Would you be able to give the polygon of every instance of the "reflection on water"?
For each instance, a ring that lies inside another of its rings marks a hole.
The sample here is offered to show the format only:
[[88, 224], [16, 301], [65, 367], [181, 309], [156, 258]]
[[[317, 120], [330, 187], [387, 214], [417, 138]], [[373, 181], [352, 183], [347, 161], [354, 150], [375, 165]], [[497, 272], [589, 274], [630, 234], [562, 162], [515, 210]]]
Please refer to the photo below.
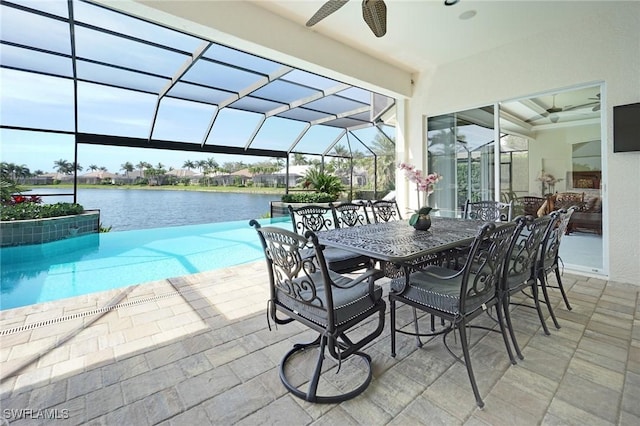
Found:
[[[1, 304], [0, 309], [14, 305], [15, 300], [36, 302], [49, 272], [54, 265], [67, 264], [74, 264], [88, 255], [98, 252], [100, 243], [99, 233], [86, 235], [48, 243], [31, 245], [1, 248], [0, 252]], [[29, 281], [29, 285], [22, 285], [25, 281]]]
[[[78, 189], [78, 202], [86, 209], [100, 209], [100, 224], [107, 227], [111, 226], [113, 231], [156, 228], [252, 219], [266, 216], [270, 209], [270, 201], [280, 201], [280, 195], [169, 190], [155, 190], [112, 188], [102, 189]], [[48, 194], [71, 193], [71, 189], [40, 188], [36, 187], [29, 193]], [[43, 197], [44, 203], [71, 202], [73, 197], [66, 196]]]
[[[93, 234], [44, 244], [0, 249], [0, 256], [2, 263], [2, 289], [0, 309], [6, 309], [113, 289], [164, 279], [227, 267], [264, 259], [263, 251], [255, 230], [248, 225], [248, 220], [227, 222]], [[292, 230], [289, 218], [278, 218], [273, 220], [261, 219], [263, 225], [270, 224]]]

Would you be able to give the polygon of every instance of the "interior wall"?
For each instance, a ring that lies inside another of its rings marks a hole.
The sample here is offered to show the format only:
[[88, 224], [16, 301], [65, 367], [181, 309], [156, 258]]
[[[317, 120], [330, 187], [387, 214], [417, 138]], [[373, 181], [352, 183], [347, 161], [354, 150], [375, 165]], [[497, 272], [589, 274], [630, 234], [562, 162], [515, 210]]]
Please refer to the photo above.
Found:
[[605, 260], [609, 262], [609, 276], [611, 280], [640, 285], [640, 228], [629, 226], [628, 213], [640, 211], [640, 185], [629, 185], [629, 182], [640, 182], [640, 152], [624, 153], [613, 153], [613, 139], [612, 118], [613, 106], [640, 101], [640, 2], [616, 2], [608, 14], [593, 17], [592, 21], [576, 23], [557, 30], [551, 44], [540, 37], [533, 37], [512, 42], [498, 49], [487, 51], [442, 67], [417, 80], [412, 113], [418, 116], [434, 116], [475, 107], [498, 101], [504, 101], [579, 85], [604, 82], [602, 114], [604, 119], [603, 173], [605, 222]]
[[600, 140], [601, 133], [600, 126], [596, 125], [587, 126], [578, 126], [566, 127], [554, 130], [546, 130], [537, 132], [534, 140], [530, 140], [529, 147], [530, 173], [530, 187], [535, 194], [541, 190], [541, 184], [537, 179], [543, 169], [561, 181], [555, 184], [555, 191], [560, 192], [568, 190], [572, 185], [567, 180], [567, 172], [572, 172], [572, 158], [573, 144], [595, 140]]

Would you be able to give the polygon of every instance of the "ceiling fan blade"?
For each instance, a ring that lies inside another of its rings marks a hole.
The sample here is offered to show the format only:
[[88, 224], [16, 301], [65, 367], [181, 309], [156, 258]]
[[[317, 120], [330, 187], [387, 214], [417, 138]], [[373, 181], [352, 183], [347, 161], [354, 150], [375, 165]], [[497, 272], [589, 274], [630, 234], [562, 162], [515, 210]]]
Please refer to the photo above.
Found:
[[383, 0], [364, 0], [362, 3], [362, 8], [363, 18], [376, 37], [383, 37], [386, 33], [387, 9]]
[[310, 27], [316, 24], [325, 18], [339, 9], [346, 4], [348, 0], [329, 0], [322, 5], [311, 18], [307, 21], [306, 26]]

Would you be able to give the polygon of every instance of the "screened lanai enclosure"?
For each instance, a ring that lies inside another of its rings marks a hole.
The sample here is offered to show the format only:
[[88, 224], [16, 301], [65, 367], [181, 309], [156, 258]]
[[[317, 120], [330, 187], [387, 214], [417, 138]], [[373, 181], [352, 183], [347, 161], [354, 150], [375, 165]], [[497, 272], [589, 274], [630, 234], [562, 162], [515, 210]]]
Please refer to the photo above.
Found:
[[382, 117], [395, 107], [392, 98], [242, 51], [80, 0], [1, 1], [1, 54], [2, 106], [1, 125], [4, 145], [24, 152], [26, 164], [31, 151], [27, 135], [38, 131], [39, 138], [59, 145], [58, 157], [73, 158], [75, 164], [79, 163], [79, 147], [90, 145], [268, 157], [283, 160], [288, 174], [290, 160], [296, 155], [316, 157], [323, 166], [328, 159], [339, 159], [336, 173], [352, 186], [364, 181], [355, 177], [360, 169], [366, 172], [368, 183], [377, 192], [390, 188], [378, 188], [381, 182], [393, 183], [393, 179], [383, 177], [395, 168], [395, 128], [384, 123]]

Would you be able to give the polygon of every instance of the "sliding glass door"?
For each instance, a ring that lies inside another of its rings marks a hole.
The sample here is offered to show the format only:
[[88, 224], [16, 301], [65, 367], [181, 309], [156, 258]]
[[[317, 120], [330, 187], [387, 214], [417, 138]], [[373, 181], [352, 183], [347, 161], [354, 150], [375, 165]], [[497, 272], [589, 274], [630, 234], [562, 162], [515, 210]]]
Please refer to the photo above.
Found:
[[444, 179], [439, 183], [435, 192], [430, 196], [429, 205], [437, 208], [441, 216], [460, 217], [467, 199], [474, 201], [487, 200], [495, 200], [495, 136], [493, 106], [485, 107], [428, 118], [427, 125], [428, 170], [443, 175]]

